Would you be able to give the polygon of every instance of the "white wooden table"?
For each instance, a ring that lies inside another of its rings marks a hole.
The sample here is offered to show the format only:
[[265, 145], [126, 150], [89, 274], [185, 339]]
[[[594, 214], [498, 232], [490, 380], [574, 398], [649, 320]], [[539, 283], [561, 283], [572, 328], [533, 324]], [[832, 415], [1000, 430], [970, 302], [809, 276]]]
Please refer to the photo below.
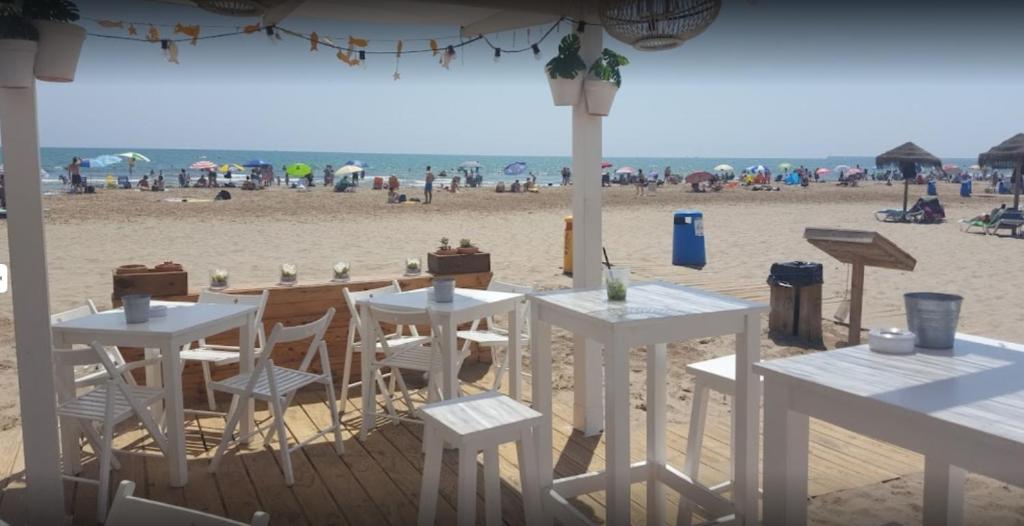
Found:
[[[167, 316], [151, 318], [147, 323], [127, 324], [122, 309], [111, 310], [53, 325], [53, 344], [58, 352], [78, 352], [68, 350], [75, 344], [98, 342], [103, 345], [146, 348], [147, 358], [158, 350], [162, 359], [162, 377], [154, 370], [147, 370], [147, 383], [165, 385], [165, 403], [170, 483], [178, 488], [187, 484], [187, 473], [181, 371], [179, 353], [182, 347], [197, 340], [235, 329], [240, 330], [240, 372], [247, 372], [253, 368], [253, 346], [255, 334], [251, 329], [256, 312], [255, 307], [240, 305], [226, 305], [155, 301], [151, 304], [167, 306]], [[79, 466], [78, 434], [74, 426], [62, 425], [62, 448], [67, 466]], [[64, 367], [56, 372], [61, 384], [59, 399], [63, 401], [74, 397], [73, 367]], [[242, 418], [240, 433], [244, 436], [249, 435], [253, 424], [251, 403]]]
[[963, 487], [966, 471], [977, 472], [1024, 488], [1024, 346], [963, 334], [958, 334], [954, 350], [942, 351], [919, 350], [916, 354], [896, 356], [873, 353], [865, 345], [764, 362], [754, 366], [764, 376], [765, 404], [764, 524], [769, 525], [806, 524], [808, 461], [808, 418], [814, 417], [865, 435], [922, 453], [925, 457], [924, 525], [960, 524], [963, 519]]
[[[520, 334], [521, 312], [520, 305], [524, 298], [524, 294], [472, 289], [455, 288], [454, 301], [450, 303], [439, 303], [432, 300], [432, 287], [399, 293], [374, 295], [358, 302], [362, 322], [361, 333], [362, 357], [370, 356], [376, 341], [364, 336], [374, 334], [369, 308], [370, 304], [384, 308], [421, 310], [428, 309], [440, 317], [443, 327], [441, 338], [442, 344], [443, 377], [440, 384], [443, 399], [457, 398], [459, 392], [458, 377], [459, 348], [457, 344], [458, 325], [490, 316], [508, 314], [510, 335]], [[510, 396], [517, 400], [521, 400], [521, 347], [520, 338], [512, 337], [508, 351]], [[376, 404], [373, 391], [374, 383], [363, 380], [362, 386], [363, 420], [361, 436], [365, 436], [374, 425]], [[371, 378], [369, 360], [361, 359], [362, 379]]]
[[[546, 512], [566, 524], [587, 524], [588, 520], [567, 502], [568, 497], [606, 490], [607, 524], [624, 525], [630, 522], [630, 484], [647, 481], [647, 524], [664, 524], [665, 485], [671, 487], [715, 517], [736, 514], [736, 518], [749, 524], [757, 523], [759, 382], [750, 365], [759, 360], [760, 318], [767, 306], [663, 282], [650, 282], [630, 285], [626, 302], [608, 302], [605, 289], [563, 290], [531, 295], [531, 342], [534, 408], [546, 416], [538, 434], [538, 449], [541, 453], [540, 477]], [[666, 420], [667, 343], [735, 333], [737, 357], [733, 453], [736, 477], [732, 504], [667, 464]], [[552, 379], [550, 346], [552, 325], [586, 337], [604, 348], [606, 423], [606, 472], [589, 473], [554, 481], [552, 462]], [[629, 350], [638, 346], [647, 346], [647, 460], [630, 465], [630, 441]]]

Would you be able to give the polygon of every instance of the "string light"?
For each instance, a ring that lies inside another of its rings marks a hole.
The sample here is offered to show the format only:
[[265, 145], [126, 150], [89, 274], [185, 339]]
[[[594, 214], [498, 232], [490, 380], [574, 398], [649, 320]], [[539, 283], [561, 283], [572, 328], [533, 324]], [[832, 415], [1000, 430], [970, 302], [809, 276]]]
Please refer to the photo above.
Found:
[[535, 43], [531, 45], [531, 46], [533, 53], [534, 58], [539, 61], [541, 58], [541, 52], [540, 48], [538, 44]]
[[501, 56], [501, 49], [496, 47], [495, 49], [494, 47], [494, 62], [496, 63], [500, 62]]

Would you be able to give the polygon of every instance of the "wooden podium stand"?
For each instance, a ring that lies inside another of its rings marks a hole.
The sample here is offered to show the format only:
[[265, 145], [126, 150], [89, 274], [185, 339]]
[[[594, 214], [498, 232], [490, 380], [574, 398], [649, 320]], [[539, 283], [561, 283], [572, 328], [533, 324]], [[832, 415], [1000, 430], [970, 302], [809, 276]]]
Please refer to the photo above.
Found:
[[848, 345], [856, 345], [860, 344], [864, 282], [864, 267], [869, 266], [899, 270], [912, 271], [916, 265], [916, 259], [889, 240], [877, 232], [844, 229], [806, 228], [804, 238], [810, 243], [841, 262], [852, 265], [850, 315]]

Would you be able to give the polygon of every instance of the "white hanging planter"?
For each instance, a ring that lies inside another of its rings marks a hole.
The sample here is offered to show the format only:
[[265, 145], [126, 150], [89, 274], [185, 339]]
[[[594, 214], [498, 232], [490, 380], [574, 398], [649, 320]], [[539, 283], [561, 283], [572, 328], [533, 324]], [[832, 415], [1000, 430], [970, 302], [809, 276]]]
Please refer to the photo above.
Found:
[[583, 74], [579, 73], [574, 79], [552, 78], [548, 74], [547, 76], [553, 100], [555, 106], [574, 106], [579, 103], [583, 87]]
[[0, 39], [0, 88], [26, 88], [31, 86], [33, 79], [33, 70], [37, 49], [37, 42], [28, 40]]
[[53, 82], [70, 82], [74, 80], [80, 54], [86, 35], [85, 28], [71, 23], [37, 20], [32, 20], [39, 33], [39, 44], [34, 67], [35, 76], [38, 80]]
[[609, 115], [616, 94], [619, 88], [615, 83], [596, 79], [587, 79], [584, 83], [584, 93], [586, 98], [587, 110], [589, 114], [597, 116], [605, 116]]

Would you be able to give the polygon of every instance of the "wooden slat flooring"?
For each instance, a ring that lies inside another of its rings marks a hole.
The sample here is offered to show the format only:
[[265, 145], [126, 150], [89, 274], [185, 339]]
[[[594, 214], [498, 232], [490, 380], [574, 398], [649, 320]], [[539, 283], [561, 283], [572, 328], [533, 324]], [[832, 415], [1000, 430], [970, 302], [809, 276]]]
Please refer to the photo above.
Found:
[[[166, 463], [142, 431], [131, 427], [123, 429], [116, 444], [131, 451], [118, 456], [123, 468], [113, 473], [112, 481], [135, 480], [137, 495], [247, 521], [257, 509], [270, 513], [272, 524], [399, 525], [415, 524], [422, 464], [420, 425], [382, 423], [365, 443], [357, 441], [360, 400], [350, 398], [345, 412], [344, 455], [336, 455], [329, 437], [322, 437], [292, 455], [296, 484], [286, 488], [276, 443], [269, 447], [259, 433], [248, 447], [229, 451], [216, 474], [208, 473], [209, 462], [223, 432], [224, 418], [209, 416], [188, 417], [189, 486], [175, 489], [168, 486]], [[819, 421], [811, 421], [810, 493], [815, 496], [877, 483], [924, 470], [920, 455], [856, 435]], [[571, 407], [555, 403], [554, 440], [556, 478], [604, 468], [604, 445], [602, 437], [584, 437], [571, 429]], [[0, 432], [0, 519], [13, 525], [24, 524], [24, 485], [20, 430]], [[708, 485], [726, 481], [729, 471], [729, 427], [727, 411], [711, 410], [709, 415], [699, 480]], [[292, 440], [304, 438], [330, 422], [330, 411], [322, 390], [311, 389], [300, 394], [286, 414], [286, 425]], [[500, 449], [503, 521], [510, 526], [524, 524], [515, 446], [509, 444]], [[446, 451], [442, 469], [438, 524], [455, 523], [457, 454]], [[95, 524], [95, 486], [67, 482], [67, 497], [75, 524]], [[685, 423], [669, 423], [669, 462], [681, 466], [687, 441]], [[598, 492], [572, 500], [582, 512], [600, 522], [604, 520], [604, 493]], [[646, 489], [642, 483], [632, 486], [631, 514], [634, 524], [645, 524]], [[642, 460], [646, 443], [642, 425], [633, 427], [631, 450], [633, 460]], [[669, 491], [667, 524], [675, 524], [678, 495]], [[478, 524], [483, 522], [482, 464], [478, 480]], [[84, 460], [85, 472], [95, 476], [96, 460], [87, 455]], [[268, 419], [268, 411], [258, 405], [257, 418]], [[482, 378], [477, 385], [490, 385], [489, 377]], [[469, 385], [467, 392], [479, 391], [476, 385]]]

